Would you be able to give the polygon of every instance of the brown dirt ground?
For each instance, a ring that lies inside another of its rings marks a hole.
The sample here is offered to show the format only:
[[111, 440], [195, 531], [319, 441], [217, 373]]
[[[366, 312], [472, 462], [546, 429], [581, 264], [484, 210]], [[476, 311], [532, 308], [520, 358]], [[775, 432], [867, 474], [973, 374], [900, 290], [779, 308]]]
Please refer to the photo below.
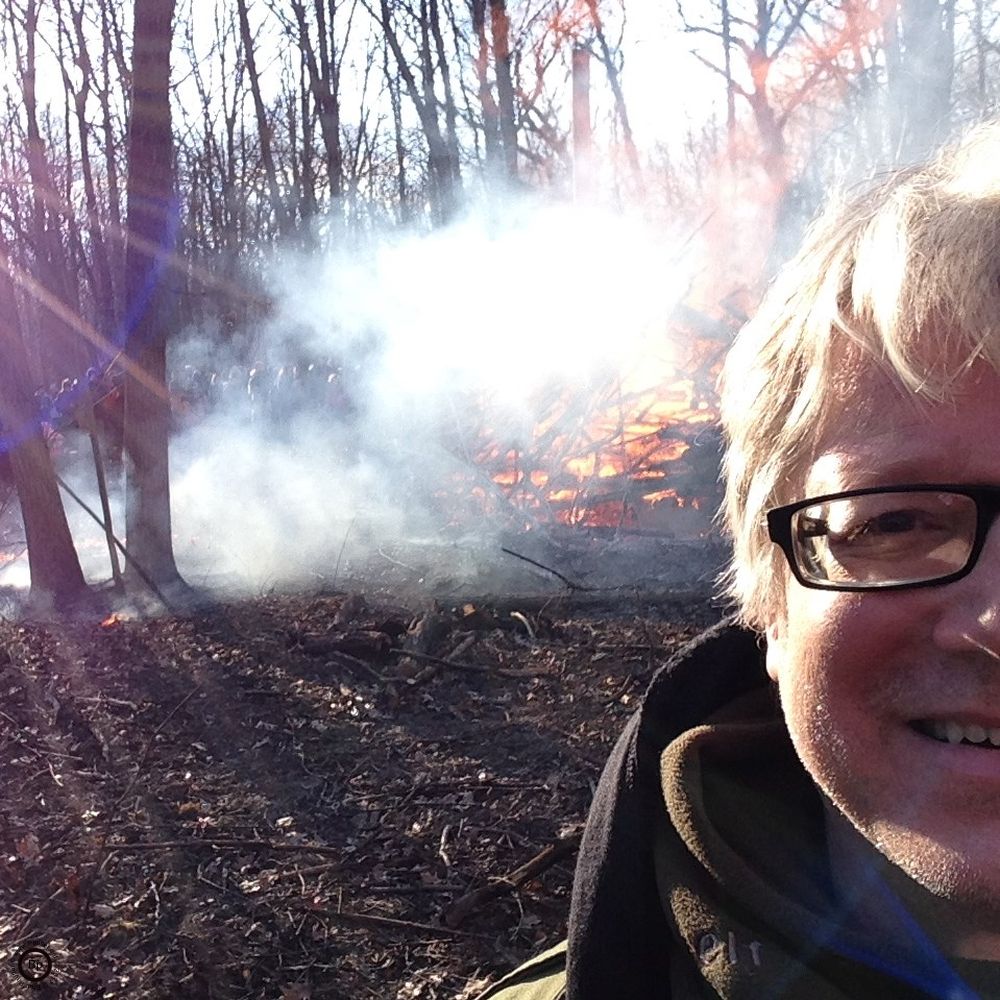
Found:
[[[0, 992], [4, 998], [160, 998], [314, 1000], [341, 998], [416, 1000], [473, 996], [497, 975], [564, 936], [576, 838], [604, 759], [654, 670], [681, 642], [720, 614], [706, 599], [607, 603], [510, 599], [414, 615], [413, 610], [338, 596], [261, 598], [212, 608], [193, 615], [101, 625], [0, 622]], [[45, 982], [29, 986], [16, 970], [15, 955], [30, 944], [46, 949], [54, 965]], [[515, 890], [499, 882], [551, 845], [560, 845], [561, 859]], [[462, 897], [491, 886], [496, 895], [470, 906]], [[424, 655], [416, 661], [391, 651], [405, 646]], [[453, 658], [447, 667], [427, 657]]]

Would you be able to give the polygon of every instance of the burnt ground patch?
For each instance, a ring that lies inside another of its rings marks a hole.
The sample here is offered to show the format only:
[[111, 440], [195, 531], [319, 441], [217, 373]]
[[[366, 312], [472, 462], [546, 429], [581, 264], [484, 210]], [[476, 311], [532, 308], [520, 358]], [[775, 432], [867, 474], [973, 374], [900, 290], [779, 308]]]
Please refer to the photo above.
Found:
[[[89, 624], [0, 623], [0, 991], [3, 997], [240, 998], [447, 998], [472, 995], [491, 978], [564, 936], [575, 844], [604, 759], [654, 670], [678, 645], [720, 614], [707, 598], [643, 603], [516, 599], [417, 610], [334, 595], [263, 598], [219, 606], [192, 616]], [[49, 952], [54, 968], [43, 984], [30, 986], [16, 973], [14, 955], [32, 943]], [[512, 888], [501, 881], [542, 854], [541, 871]]]

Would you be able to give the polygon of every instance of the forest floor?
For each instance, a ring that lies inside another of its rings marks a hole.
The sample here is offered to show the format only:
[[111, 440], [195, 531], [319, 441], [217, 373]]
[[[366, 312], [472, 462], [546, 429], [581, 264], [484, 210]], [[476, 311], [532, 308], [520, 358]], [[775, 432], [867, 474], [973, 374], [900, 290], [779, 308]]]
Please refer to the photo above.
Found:
[[[217, 606], [188, 616], [66, 624], [0, 623], [0, 998], [163, 998], [301, 1000], [428, 1000], [474, 996], [498, 974], [564, 937], [576, 844], [602, 763], [654, 671], [682, 642], [721, 614], [707, 598], [505, 599], [423, 611], [366, 601], [357, 595], [264, 597]], [[29, 983], [43, 956], [30, 952], [18, 972], [17, 956], [42, 948], [53, 964], [44, 981]]]

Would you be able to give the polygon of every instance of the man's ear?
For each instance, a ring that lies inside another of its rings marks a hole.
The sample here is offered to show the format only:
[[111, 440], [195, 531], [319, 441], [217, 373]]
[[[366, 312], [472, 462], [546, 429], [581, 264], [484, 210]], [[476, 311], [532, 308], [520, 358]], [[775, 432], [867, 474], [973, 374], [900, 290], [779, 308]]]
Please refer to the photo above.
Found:
[[784, 662], [784, 643], [785, 629], [782, 622], [778, 619], [768, 624], [765, 631], [767, 642], [765, 662], [767, 672], [772, 681], [778, 682]]

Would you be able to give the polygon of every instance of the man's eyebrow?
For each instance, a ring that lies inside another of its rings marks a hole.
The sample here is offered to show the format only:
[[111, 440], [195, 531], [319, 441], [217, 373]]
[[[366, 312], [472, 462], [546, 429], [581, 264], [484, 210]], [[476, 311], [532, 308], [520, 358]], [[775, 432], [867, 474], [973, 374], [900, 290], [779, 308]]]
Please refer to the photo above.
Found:
[[904, 484], [909, 481], [935, 482], [941, 479], [940, 475], [935, 474], [935, 467], [944, 467], [943, 461], [924, 458], [903, 457], [884, 463], [868, 463], [850, 471], [856, 474], [873, 475], [886, 477], [894, 483]]
[[919, 457], [913, 455], [896, 457], [889, 461], [878, 461], [874, 454], [855, 453], [837, 453], [836, 475], [825, 474], [808, 480], [810, 491], [820, 486], [827, 492], [878, 485], [904, 485], [921, 482], [961, 481], [964, 477], [935, 472], [936, 467], [946, 468], [948, 455], [943, 454], [935, 456], [923, 455]]

